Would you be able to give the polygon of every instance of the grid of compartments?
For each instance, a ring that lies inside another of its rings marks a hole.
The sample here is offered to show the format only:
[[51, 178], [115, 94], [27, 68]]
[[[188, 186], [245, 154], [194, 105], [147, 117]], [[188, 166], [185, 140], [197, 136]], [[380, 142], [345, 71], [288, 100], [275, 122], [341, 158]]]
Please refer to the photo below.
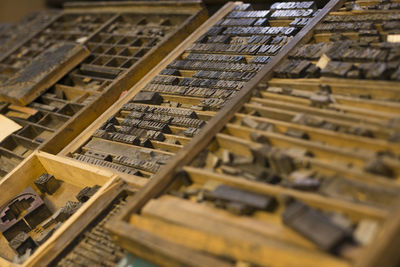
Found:
[[[1, 142], [0, 148], [1, 176], [5, 175], [36, 149], [44, 142], [64, 123], [85, 104], [84, 100], [90, 98], [91, 94], [85, 92], [73, 91], [66, 91], [66, 89], [59, 86], [55, 86], [38, 98], [35, 102], [30, 104], [30, 107], [25, 108], [13, 105], [9, 105], [3, 102], [1, 113], [24, 127]], [[47, 28], [42, 31], [11, 54], [0, 63], [3, 68], [0, 75], [6, 79], [12, 77], [12, 75], [27, 66], [35, 57], [39, 55], [48, 48], [59, 41], [76, 41], [77, 34], [82, 37], [91, 34], [95, 30], [99, 28], [106, 18], [101, 15], [87, 15], [63, 14]], [[56, 30], [61, 32], [55, 35]]]
[[[156, 76], [132, 99], [123, 105], [119, 112], [107, 120], [78, 151], [73, 151], [73, 157], [79, 160], [106, 167], [137, 176], [150, 177], [190, 140], [224, 105], [231, 98], [283, 47], [317, 12], [314, 2], [303, 2], [289, 14], [282, 13], [275, 15], [277, 11], [282, 11], [279, 6], [270, 10], [253, 10], [250, 4], [237, 5], [232, 12], [212, 26], [208, 31]], [[308, 10], [307, 15], [303, 10]]]
[[[398, 115], [400, 111], [398, 82], [396, 80], [399, 46], [389, 38], [398, 31], [392, 25], [398, 25], [397, 5], [388, 11], [386, 6], [392, 4], [361, 1], [352, 1], [336, 12], [332, 12], [318, 25], [311, 42], [299, 47], [276, 70], [275, 77], [258, 86], [256, 95], [252, 97], [194, 161], [175, 177], [175, 182], [164, 195], [151, 201], [137, 214], [132, 215], [130, 222], [134, 227], [151, 232], [166, 240], [197, 251], [206, 252], [218, 257], [227, 257], [231, 260], [263, 265], [312, 266], [347, 266], [362, 262], [361, 267], [368, 263], [365, 259], [374, 248], [375, 239], [388, 218], [399, 196], [400, 156]], [[221, 244], [212, 248], [206, 244]]]
[[78, 14], [64, 14], [45, 29], [37, 34], [32, 38], [0, 62], [0, 76], [5, 81], [13, 76], [14, 74], [23, 69], [37, 56], [57, 42], [64, 41], [77, 42], [81, 38], [87, 37], [102, 26], [111, 16], [110, 14], [84, 14], [86, 15]]
[[169, 15], [147, 14], [142, 16], [135, 14], [124, 14], [115, 19], [112, 23], [88, 42], [88, 46], [93, 54], [86, 60], [80, 69], [81, 72], [107, 79], [114, 78], [125, 69], [130, 67], [161, 41], [164, 37], [170, 33], [188, 17], [185, 15]]
[[[54, 133], [73, 118], [78, 112], [87, 107], [103, 93], [109, 89], [112, 82], [120, 77], [138, 61], [148, 54], [151, 49], [159, 44], [166, 38], [180, 25], [185, 22], [188, 16], [184, 14], [178, 15], [139, 14], [131, 13], [113, 15], [109, 14], [68, 14], [63, 15], [33, 39], [19, 49], [5, 60], [14, 71], [21, 69], [32, 59], [54, 43], [62, 41], [72, 41], [85, 42], [91, 53], [82, 63], [43, 94], [25, 108], [3, 103], [1, 113], [24, 127], [20, 130], [11, 135], [0, 144], [0, 174], [3, 176], [10, 171], [24, 158], [52, 137]], [[93, 35], [94, 31], [101, 30]]]
[[[52, 10], [53, 11], [45, 11], [37, 12], [30, 14], [26, 16], [16, 23], [10, 24], [2, 24], [0, 27], [0, 57], [2, 58], [13, 49], [21, 42], [27, 38], [29, 38], [29, 35], [33, 32], [35, 32], [43, 28], [58, 16], [60, 12]], [[1, 83], [6, 77], [3, 76], [0, 80]]]

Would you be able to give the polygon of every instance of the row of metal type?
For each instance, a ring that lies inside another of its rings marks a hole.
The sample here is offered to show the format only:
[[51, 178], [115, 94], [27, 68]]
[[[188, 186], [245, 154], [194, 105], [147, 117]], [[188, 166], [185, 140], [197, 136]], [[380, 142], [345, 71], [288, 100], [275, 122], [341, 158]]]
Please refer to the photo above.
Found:
[[400, 240], [400, 184], [400, 93], [398, 88], [400, 68], [400, 6], [397, 2], [361, 0], [355, 1], [332, 0], [326, 1], [269, 2], [262, 5], [230, 1], [208, 18], [205, 6], [199, 1], [80, 3], [66, 4], [62, 11], [46, 11], [35, 14], [14, 25], [0, 25], [0, 121], [4, 129], [13, 127], [0, 143], [0, 266], [283, 266], [397, 266], [400, 262], [397, 250]]

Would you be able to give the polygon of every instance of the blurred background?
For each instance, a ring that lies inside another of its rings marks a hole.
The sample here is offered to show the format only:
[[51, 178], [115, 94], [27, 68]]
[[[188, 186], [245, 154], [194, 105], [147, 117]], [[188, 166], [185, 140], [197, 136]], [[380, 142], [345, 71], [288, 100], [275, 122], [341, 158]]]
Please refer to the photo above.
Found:
[[[119, 1], [117, 0], [0, 0], [0, 23], [11, 23], [20, 21], [23, 17], [33, 12], [42, 10], [44, 8], [62, 8], [63, 2], [73, 2], [82, 1], [87, 2], [100, 1], [104, 2], [113, 1]], [[203, 0], [209, 12], [209, 15], [211, 15], [215, 12], [224, 4], [230, 0]], [[269, 0], [241, 0], [244, 2], [249, 2], [253, 3], [254, 7], [259, 7], [261, 8], [267, 4]], [[144, 1], [158, 1], [156, 0], [141, 0]], [[180, 1], [186, 1], [184, 0], [177, 0]]]

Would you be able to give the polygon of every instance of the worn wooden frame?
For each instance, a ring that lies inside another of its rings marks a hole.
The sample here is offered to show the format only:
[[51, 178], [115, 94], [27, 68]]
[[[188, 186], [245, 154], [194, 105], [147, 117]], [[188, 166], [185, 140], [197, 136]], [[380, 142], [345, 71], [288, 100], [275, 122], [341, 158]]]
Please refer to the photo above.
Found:
[[[61, 248], [68, 244], [68, 241], [72, 239], [85, 222], [85, 218], [92, 216], [103, 205], [103, 201], [106, 201], [110, 193], [121, 184], [121, 179], [117, 176], [109, 171], [103, 170], [81, 163], [43, 152], [36, 151], [27, 158], [14, 170], [7, 175], [0, 183], [0, 187], [2, 191], [1, 203], [4, 203], [28, 186], [33, 186], [33, 181], [44, 172], [52, 174], [57, 178], [78, 187], [92, 186], [96, 184], [101, 184], [102, 186], [94, 196], [89, 200], [73, 215], [43, 244], [20, 266], [42, 266], [43, 262], [42, 258], [50, 257]], [[16, 266], [12, 262], [0, 257], [0, 266]], [[60, 199], [60, 201], [65, 201], [65, 199]], [[73, 195], [68, 197], [72, 199]]]
[[[53, 132], [47, 140], [40, 144], [35, 143], [35, 148], [49, 153], [56, 154], [66, 145], [81, 132], [120, 97], [121, 93], [129, 89], [145, 75], [149, 71], [190, 33], [196, 29], [207, 17], [207, 12], [203, 7], [201, 1], [195, 0], [183, 3], [179, 2], [127, 2], [101, 3], [80, 3], [67, 5], [65, 10], [52, 21], [54, 21], [63, 15], [74, 14], [84, 14], [89, 13], [96, 14], [99, 12], [115, 12], [115, 15], [101, 27], [87, 37], [87, 40], [94, 36], [111, 23], [117, 18], [118, 14], [123, 14], [131, 12], [138, 12], [144, 14], [158, 12], [161, 14], [183, 14], [188, 17], [172, 31], [165, 36], [158, 45], [154, 46], [150, 50], [110, 84], [89, 104], [83, 107], [71, 117], [67, 119], [63, 117], [62, 125]], [[74, 88], [63, 87], [63, 90], [75, 95]], [[24, 158], [10, 151], [6, 151], [19, 160]], [[31, 37], [41, 32], [39, 29]], [[25, 110], [22, 108], [25, 112], [29, 112], [29, 108]], [[18, 49], [11, 50], [9, 54]], [[27, 125], [31, 125], [27, 120]]]

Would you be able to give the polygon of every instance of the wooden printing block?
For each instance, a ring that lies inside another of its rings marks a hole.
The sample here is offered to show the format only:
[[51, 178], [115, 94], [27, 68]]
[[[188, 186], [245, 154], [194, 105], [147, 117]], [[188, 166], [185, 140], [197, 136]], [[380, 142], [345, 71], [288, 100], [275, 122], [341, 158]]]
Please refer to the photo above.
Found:
[[84, 155], [87, 156], [92, 157], [97, 159], [111, 162], [112, 160], [112, 156], [109, 154], [97, 152], [92, 151], [88, 150], [89, 151], [86, 151]]
[[167, 133], [167, 134], [172, 132], [170, 128], [167, 124], [151, 121], [141, 121], [138, 126], [138, 128], [149, 130], [157, 131], [165, 133]]
[[254, 164], [243, 164], [239, 165], [236, 165], [237, 169], [238, 169], [244, 173], [242, 174], [246, 179], [259, 181], [260, 182], [271, 184], [277, 184], [281, 181], [281, 177], [278, 176], [275, 172], [270, 169]]
[[122, 126], [128, 126], [137, 128], [142, 121], [143, 120], [135, 119], [125, 118], [121, 123]]
[[62, 42], [54, 45], [47, 49], [37, 57], [33, 59], [31, 63], [13, 76], [0, 90], [0, 96], [1, 98], [10, 102], [22, 105], [27, 105], [39, 96], [44, 91], [50, 87], [53, 83], [62, 77], [81, 62], [85, 57], [89, 55], [89, 51], [82, 45], [70, 42]]
[[249, 136], [252, 141], [255, 142], [263, 144], [268, 144], [270, 143], [268, 137], [267, 137], [264, 135], [257, 132], [251, 132]]
[[301, 77], [298, 75], [304, 75], [301, 73], [305, 72], [307, 65], [311, 62], [307, 61], [303, 60], [304, 61], [296, 60], [287, 60], [287, 64], [283, 65], [283, 63], [280, 67], [281, 71], [287, 78], [296, 78]]
[[159, 141], [163, 141], [165, 140], [165, 136], [162, 132], [150, 130], [149, 129], [146, 133], [146, 138], [153, 140]]
[[364, 246], [369, 245], [373, 240], [377, 233], [379, 229], [379, 224], [375, 221], [368, 219], [364, 219], [359, 222], [354, 232], [354, 239], [359, 243]]
[[49, 218], [42, 222], [41, 226], [43, 229], [47, 229], [48, 228], [55, 222], [53, 218], [51, 217], [49, 217]]
[[81, 72], [85, 75], [98, 77], [108, 79], [115, 79], [121, 72], [121, 70], [110, 67], [105, 66], [82, 64], [83, 65], [79, 68]]
[[156, 105], [160, 105], [163, 101], [163, 97], [162, 99], [161, 95], [156, 92], [140, 92], [130, 101], [133, 103], [151, 104]]
[[34, 181], [34, 183], [40, 191], [42, 194], [47, 193], [51, 195], [56, 192], [56, 191], [60, 186], [61, 184], [59, 180], [58, 180], [52, 175], [45, 173], [38, 178]]
[[366, 203], [381, 206], [390, 206], [394, 204], [398, 196], [398, 190], [391, 188], [387, 188], [382, 186], [374, 185], [369, 185], [362, 182], [350, 180], [342, 177], [335, 176], [334, 179], [323, 179], [321, 185], [318, 191], [322, 194], [333, 198], [350, 200], [352, 201]]
[[320, 71], [321, 69], [315, 65], [313, 64], [311, 64], [306, 70], [304, 73], [304, 77], [307, 78], [316, 78], [320, 77]]
[[399, 81], [400, 79], [400, 68], [399, 68], [391, 74], [390, 79], [393, 80]]
[[96, 185], [92, 187], [85, 186], [76, 196], [76, 198], [79, 202], [83, 203], [87, 201], [91, 197], [100, 189], [100, 186]]
[[32, 108], [36, 109], [40, 109], [51, 112], [56, 112], [58, 111], [58, 107], [53, 106], [39, 103], [34, 102], [29, 105]]
[[314, 107], [322, 108], [327, 106], [331, 103], [331, 99], [329, 95], [325, 94], [322, 94], [318, 93], [316, 94], [312, 94], [309, 99], [310, 99], [311, 103], [311, 106], [316, 106]]
[[333, 223], [329, 217], [317, 210], [298, 201], [294, 201], [288, 205], [282, 215], [282, 222], [314, 243], [324, 251], [335, 252], [344, 243], [350, 239], [350, 233], [346, 230]]
[[36, 242], [40, 245], [41, 245], [49, 239], [55, 231], [56, 229], [56, 227], [54, 227], [52, 228], [47, 230], [42, 233], [38, 239], [36, 239]]
[[144, 139], [142, 139], [140, 143], [140, 146], [150, 148], [154, 148], [152, 143], [151, 140], [150, 140], [146, 138]]
[[219, 168], [221, 169], [223, 173], [230, 175], [236, 176], [242, 174], [242, 171], [237, 168], [231, 167], [232, 166], [223, 165]]
[[82, 204], [83, 203], [78, 202], [68, 201], [65, 206], [61, 208], [55, 213], [53, 215], [54, 220], [58, 222], [64, 222], [78, 210]]
[[313, 127], [321, 127], [326, 123], [324, 120], [317, 117], [315, 117], [311, 115], [300, 113], [296, 115], [295, 116], [292, 120], [293, 123], [296, 123]]
[[283, 173], [284, 174], [288, 174], [294, 170], [295, 166], [292, 158], [279, 148], [275, 147], [271, 147], [267, 145], [263, 145], [263, 146], [257, 149], [251, 150], [252, 153], [255, 159], [259, 164], [264, 164], [260, 166], [270, 167], [273, 171], [279, 174]]
[[229, 202], [225, 204], [225, 206], [226, 210], [234, 214], [239, 215], [250, 215], [254, 210], [253, 208], [245, 204], [237, 202]]
[[267, 145], [269, 144], [265, 144], [252, 148], [250, 148], [251, 153], [254, 159], [254, 162], [259, 165], [261, 166], [268, 167], [269, 165], [269, 164], [267, 156], [270, 150], [271, 150], [271, 146]]
[[351, 70], [353, 71], [349, 71], [347, 74], [347, 78], [354, 79], [359, 79], [361, 76], [360, 70]]
[[389, 136], [388, 141], [393, 142], [395, 142], [399, 143], [400, 141], [400, 131], [397, 131], [393, 133]]
[[160, 114], [146, 114], [143, 119], [146, 120], [159, 122], [167, 124], [171, 123], [171, 122], [173, 119], [173, 117], [171, 116]]
[[259, 125], [259, 123], [251, 118], [246, 116], [246, 117], [243, 118], [241, 122], [241, 125], [245, 126], [250, 128], [257, 129]]
[[363, 63], [358, 66], [359, 69], [361, 69], [366, 79], [387, 79], [390, 77], [389, 74], [389, 70], [386, 63]]
[[377, 157], [368, 162], [365, 166], [364, 169], [365, 171], [379, 175], [386, 176], [384, 177], [392, 178], [394, 175], [393, 170], [384, 163], [381, 158]]
[[346, 77], [346, 74], [353, 69], [353, 64], [347, 62], [329, 61], [326, 67], [321, 70], [321, 74], [322, 76], [333, 77]]
[[288, 78], [289, 76], [288, 74], [291, 69], [297, 66], [297, 61], [293, 60], [285, 60], [284, 62], [277, 67], [274, 71], [275, 75], [280, 78]]
[[51, 212], [43, 201], [38, 194], [34, 191], [32, 187], [28, 187], [15, 197], [0, 208], [0, 230], [3, 234], [6, 239], [10, 241], [20, 232], [28, 232], [39, 224], [46, 219], [51, 216]]
[[118, 119], [114, 116], [110, 117], [112, 118], [107, 119], [106, 123], [108, 124], [119, 125], [119, 123]]
[[202, 128], [206, 123], [206, 122], [202, 120], [189, 118], [181, 117], [175, 117], [170, 124], [188, 128], [190, 127], [195, 128]]
[[116, 130], [116, 129], [112, 123], [109, 123], [105, 122], [100, 128], [100, 129], [105, 131], [108, 132], [115, 132]]
[[9, 245], [13, 250], [17, 252], [18, 255], [22, 255], [25, 254], [26, 250], [29, 249], [34, 250], [37, 246], [37, 245], [34, 241], [27, 233], [23, 232], [19, 232], [9, 243]]
[[13, 261], [13, 263], [18, 264], [23, 264], [33, 253], [32, 249], [27, 249], [25, 253], [22, 255], [18, 255], [14, 256]]
[[285, 133], [285, 135], [296, 138], [301, 139], [309, 139], [309, 137], [307, 133], [303, 131], [291, 128], [289, 128]]
[[374, 137], [372, 132], [369, 130], [364, 128], [364, 127], [360, 125], [356, 125], [346, 130], [347, 133], [360, 136], [369, 137]]
[[95, 137], [99, 138], [108, 139], [110, 138], [110, 134], [112, 133], [106, 132], [106, 131], [101, 129], [97, 129], [93, 134], [92, 136]]
[[302, 179], [296, 179], [292, 182], [291, 182], [290, 186], [295, 189], [299, 190], [308, 191], [316, 191], [319, 187], [321, 183], [319, 180], [309, 177]]
[[112, 133], [110, 137], [111, 140], [115, 141], [129, 144], [138, 145], [140, 144], [140, 138], [136, 136], [127, 134], [117, 133]]
[[250, 208], [255, 210], [272, 211], [276, 208], [277, 202], [275, 198], [270, 196], [258, 194], [242, 190], [232, 187], [224, 185], [220, 185], [211, 192], [206, 192], [205, 197], [206, 199], [215, 201], [218, 200], [222, 201], [226, 203], [241, 203], [242, 205], [246, 205]]
[[186, 129], [184, 133], [183, 132], [184, 136], [189, 137], [194, 137], [199, 131], [199, 129], [191, 127], [187, 128], [189, 129]]

